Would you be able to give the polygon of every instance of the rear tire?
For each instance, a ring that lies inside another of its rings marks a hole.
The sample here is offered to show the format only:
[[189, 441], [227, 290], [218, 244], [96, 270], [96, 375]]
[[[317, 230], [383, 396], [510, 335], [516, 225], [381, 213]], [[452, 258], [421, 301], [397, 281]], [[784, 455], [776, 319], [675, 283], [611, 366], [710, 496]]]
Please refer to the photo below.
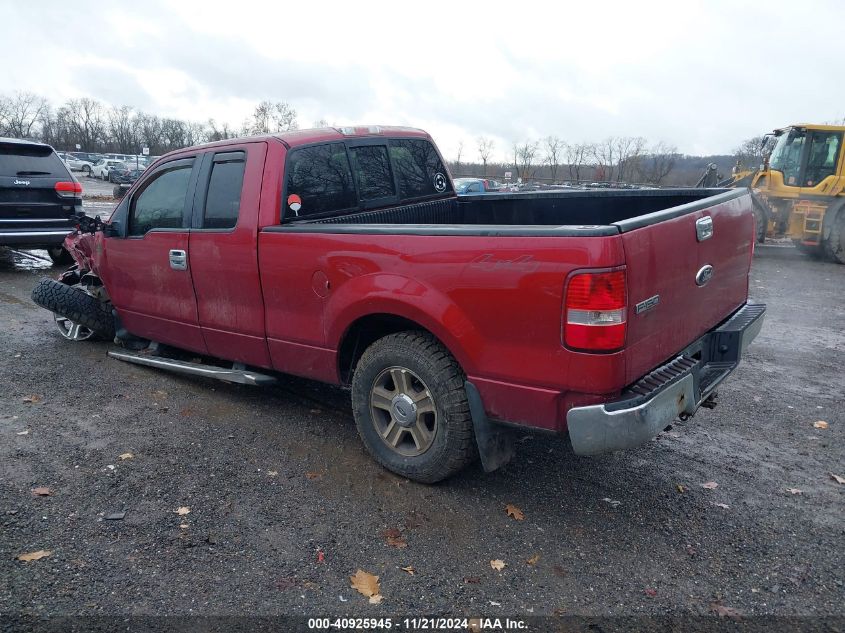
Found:
[[88, 165], [84, 165], [82, 169], [83, 174], [87, 177], [91, 177], [91, 167]]
[[429, 333], [418, 331], [407, 331], [387, 336], [375, 342], [364, 352], [355, 369], [352, 384], [353, 411], [359, 435], [370, 454], [385, 468], [404, 477], [424, 483], [434, 483], [447, 478], [461, 470], [475, 459], [477, 453], [472, 422], [464, 385], [465, 375], [454, 357]]
[[38, 305], [73, 322], [81, 325], [95, 332], [97, 336], [109, 340], [113, 339], [115, 335], [115, 327], [110, 305], [103, 303], [80, 288], [67, 285], [52, 279], [42, 279], [32, 290], [31, 298]]
[[59, 265], [65, 265], [73, 263], [73, 259], [70, 253], [62, 246], [58, 246], [56, 247], [51, 247], [47, 249], [49, 255], [54, 264]]
[[829, 260], [839, 264], [845, 264], [845, 209], [841, 209], [838, 213], [832, 225], [830, 235], [823, 245], [823, 250], [825, 255]]

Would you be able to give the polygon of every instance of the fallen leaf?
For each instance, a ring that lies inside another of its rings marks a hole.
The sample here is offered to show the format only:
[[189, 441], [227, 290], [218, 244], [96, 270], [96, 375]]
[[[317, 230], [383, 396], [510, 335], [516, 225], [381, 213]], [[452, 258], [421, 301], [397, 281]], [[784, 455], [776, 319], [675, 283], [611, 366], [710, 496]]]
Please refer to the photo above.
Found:
[[416, 571], [414, 567], [412, 566], [408, 566], [406, 567], [402, 567], [401, 570], [404, 571], [410, 575], [415, 575]]
[[366, 597], [372, 597], [380, 594], [379, 576], [372, 575], [360, 569], [358, 569], [354, 575], [350, 577], [351, 587]]
[[490, 566], [495, 570], [500, 571], [506, 567], [506, 563], [503, 561], [499, 559], [495, 559], [490, 561]]
[[16, 435], [21, 436], [27, 435], [29, 434], [29, 430], [23, 430], [25, 431], [17, 432]]
[[278, 471], [267, 471], [267, 475], [270, 477], [274, 477], [278, 475]]
[[397, 538], [401, 537], [401, 531], [396, 528], [389, 528], [384, 530], [383, 534], [385, 538]]
[[821, 429], [827, 429], [829, 426], [827, 422], [826, 421], [822, 421], [820, 420], [813, 423], [814, 428]]
[[728, 617], [738, 619], [742, 614], [734, 608], [725, 606], [715, 602], [710, 604], [710, 608], [720, 617]]
[[524, 513], [517, 507], [511, 504], [507, 504], [505, 507], [506, 514], [514, 518], [515, 520], [520, 521], [524, 520]]
[[730, 506], [726, 504], [722, 503], [714, 503], [715, 506], [718, 507], [725, 509], [729, 509]]
[[174, 512], [177, 514], [181, 516], [189, 514], [192, 510], [188, 507], [184, 506], [177, 508]]
[[845, 484], [845, 478], [842, 477], [833, 473], [829, 473], [830, 477], [839, 484]]
[[527, 564], [532, 565], [532, 566], [537, 564], [536, 563], [540, 560], [540, 555], [538, 554], [534, 554], [533, 556], [526, 560]]
[[30, 553], [22, 554], [17, 556], [17, 559], [24, 562], [36, 561], [49, 556], [52, 554], [52, 551], [46, 550], [38, 550]]
[[318, 479], [322, 477], [322, 473], [314, 472], [306, 472], [305, 475], [307, 479], [312, 480]]
[[687, 487], [681, 484], [676, 484], [676, 488], [679, 493], [684, 493], [687, 489]]
[[389, 537], [387, 540], [387, 544], [392, 547], [397, 548], [403, 548], [407, 547], [407, 543], [404, 538], [398, 537], [400, 538], [393, 538]]
[[710, 490], [716, 489], [718, 487], [718, 483], [712, 481], [701, 484], [702, 488]]
[[26, 396], [21, 400], [25, 403], [37, 403], [42, 400], [40, 396], [35, 394], [31, 394], [31, 395]]
[[318, 550], [317, 555], [317, 562], [321, 562], [320, 563], [324, 562], [325, 558], [324, 552], [320, 550]]
[[654, 589], [648, 587], [644, 589], [644, 594], [649, 597], [656, 597], [657, 593], [658, 592]]
[[46, 487], [37, 487], [32, 489], [32, 494], [36, 496], [48, 496], [52, 495], [50, 488]]
[[369, 598], [369, 603], [372, 604], [379, 604], [383, 601], [383, 596], [381, 594], [377, 594], [372, 596]]
[[803, 494], [803, 491], [799, 489], [795, 488], [786, 488], [785, 490], [791, 494], [796, 495], [798, 495]]
[[134, 453], [133, 455], [131, 452], [127, 452], [120, 455], [119, 454], [119, 459], [123, 460], [127, 460], [135, 458], [134, 457]]

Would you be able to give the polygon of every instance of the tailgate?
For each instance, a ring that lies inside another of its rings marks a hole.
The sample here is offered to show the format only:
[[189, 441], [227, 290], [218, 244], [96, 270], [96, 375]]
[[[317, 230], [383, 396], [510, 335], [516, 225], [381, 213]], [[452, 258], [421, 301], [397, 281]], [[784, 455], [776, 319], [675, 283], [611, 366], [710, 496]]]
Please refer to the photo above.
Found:
[[[753, 229], [752, 201], [746, 189], [727, 192], [683, 206], [634, 218], [617, 223], [621, 231], [627, 267], [628, 299], [628, 325], [626, 349], [626, 384], [635, 381], [713, 328], [746, 302], [752, 249]], [[708, 223], [708, 215], [712, 224], [712, 235], [701, 240], [697, 228]], [[705, 281], [706, 273], [699, 273], [707, 266], [712, 267], [712, 276]]]

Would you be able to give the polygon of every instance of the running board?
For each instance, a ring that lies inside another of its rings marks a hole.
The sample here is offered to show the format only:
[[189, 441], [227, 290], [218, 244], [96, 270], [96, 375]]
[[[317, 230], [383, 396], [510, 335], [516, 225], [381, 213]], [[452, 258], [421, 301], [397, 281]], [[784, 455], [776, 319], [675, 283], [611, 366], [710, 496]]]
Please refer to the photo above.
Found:
[[126, 362], [163, 369], [182, 374], [199, 376], [221, 380], [227, 382], [258, 386], [275, 384], [278, 379], [269, 375], [242, 369], [230, 369], [154, 356], [116, 351], [109, 351], [108, 356]]

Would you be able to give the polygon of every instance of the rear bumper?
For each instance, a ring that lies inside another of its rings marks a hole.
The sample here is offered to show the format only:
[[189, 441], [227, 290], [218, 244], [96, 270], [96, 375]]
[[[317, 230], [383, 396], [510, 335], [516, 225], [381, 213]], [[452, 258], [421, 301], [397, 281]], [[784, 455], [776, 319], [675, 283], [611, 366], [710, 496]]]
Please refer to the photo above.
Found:
[[6, 230], [0, 228], [0, 246], [30, 246], [35, 247], [61, 245], [66, 237], [75, 229], [72, 226], [67, 228], [34, 229]]
[[746, 348], [762, 329], [766, 305], [747, 303], [721, 324], [703, 336], [672, 360], [657, 368], [625, 390], [620, 398], [606, 403], [570, 409], [567, 415], [567, 425], [574, 452], [580, 455], [592, 455], [636, 447], [653, 438], [679, 415], [691, 415], [711, 396], [715, 389], [737, 366]]

